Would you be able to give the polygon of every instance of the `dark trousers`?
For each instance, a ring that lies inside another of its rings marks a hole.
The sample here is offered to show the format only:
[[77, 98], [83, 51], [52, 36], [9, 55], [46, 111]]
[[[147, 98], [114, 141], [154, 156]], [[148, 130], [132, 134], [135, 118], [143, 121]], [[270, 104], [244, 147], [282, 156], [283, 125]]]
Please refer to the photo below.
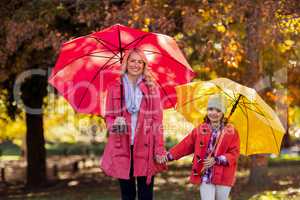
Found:
[[[153, 198], [153, 188], [154, 178], [153, 176], [151, 182], [148, 186], [146, 183], [146, 181], [147, 177], [134, 177], [133, 174], [133, 159], [131, 159], [130, 178], [129, 180], [123, 179], [119, 179], [120, 186], [121, 190], [121, 199], [124, 200], [135, 200], [136, 198], [136, 183], [137, 181], [137, 186], [138, 200], [152, 200]], [[133, 158], [133, 149], [131, 146], [131, 158]]]

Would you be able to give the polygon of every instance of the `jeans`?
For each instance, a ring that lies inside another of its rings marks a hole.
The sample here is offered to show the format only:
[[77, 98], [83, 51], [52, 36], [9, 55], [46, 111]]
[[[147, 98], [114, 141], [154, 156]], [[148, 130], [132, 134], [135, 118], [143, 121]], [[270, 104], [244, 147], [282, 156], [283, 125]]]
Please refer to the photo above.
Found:
[[232, 187], [227, 186], [202, 183], [200, 186], [200, 192], [201, 200], [226, 200], [228, 199], [231, 188]]
[[[121, 199], [124, 200], [135, 200], [136, 196], [136, 190], [137, 190], [138, 196], [138, 200], [153, 200], [153, 190], [154, 178], [153, 176], [151, 182], [148, 186], [146, 183], [147, 178], [146, 176], [138, 177], [134, 177], [133, 174], [133, 159], [131, 159], [130, 178], [129, 180], [125, 179], [119, 179], [120, 188], [121, 190]], [[131, 147], [131, 158], [133, 158], [133, 147]], [[136, 181], [137, 183], [137, 189], [136, 187]]]

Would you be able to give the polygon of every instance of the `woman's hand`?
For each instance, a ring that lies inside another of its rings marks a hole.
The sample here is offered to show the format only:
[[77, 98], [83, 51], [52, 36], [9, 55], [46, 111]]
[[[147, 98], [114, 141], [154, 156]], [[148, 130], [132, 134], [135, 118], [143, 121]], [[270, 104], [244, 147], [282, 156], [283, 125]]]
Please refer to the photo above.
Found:
[[157, 155], [155, 156], [155, 160], [158, 164], [162, 164], [167, 163], [168, 160], [167, 155], [161, 155], [163, 156]]
[[119, 117], [116, 117], [113, 123], [113, 125], [126, 125], [126, 122], [125, 117], [117, 116]]
[[206, 169], [207, 169], [213, 166], [216, 162], [214, 157], [208, 157], [205, 159], [204, 160], [203, 164], [204, 164], [203, 168]]
[[124, 117], [120, 117], [120, 116], [116, 118], [113, 123], [112, 127], [111, 131], [112, 129], [112, 132], [119, 134], [121, 134], [127, 132], [127, 128], [126, 121]]

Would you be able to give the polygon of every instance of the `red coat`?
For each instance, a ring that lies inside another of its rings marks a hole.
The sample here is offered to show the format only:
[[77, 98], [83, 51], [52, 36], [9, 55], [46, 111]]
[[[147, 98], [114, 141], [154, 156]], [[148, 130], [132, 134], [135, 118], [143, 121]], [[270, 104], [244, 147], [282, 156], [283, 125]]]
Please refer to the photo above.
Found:
[[[133, 159], [134, 161], [134, 176], [147, 176], [148, 184], [151, 180], [151, 177], [156, 173], [165, 169], [167, 165], [160, 165], [155, 163], [154, 159], [154, 155], [164, 155], [165, 153], [162, 124], [162, 110], [159, 92], [158, 90], [152, 91], [152, 98], [149, 97], [150, 91], [143, 80], [139, 85], [139, 86], [144, 96], [142, 98], [139, 112], [137, 122], [134, 139]], [[108, 175], [116, 178], [129, 179], [130, 166], [131, 160], [130, 149], [131, 125], [130, 127], [131, 118], [130, 114], [127, 110], [125, 104], [125, 97], [123, 97], [123, 109], [124, 107], [123, 116], [124, 116], [128, 126], [128, 133], [126, 134], [120, 135], [110, 132], [108, 137], [108, 141], [105, 147], [101, 163], [102, 170]], [[120, 86], [120, 80], [119, 80], [112, 83], [108, 89], [106, 103], [106, 111], [105, 118], [108, 130], [110, 130], [115, 118], [121, 115], [120, 109], [121, 105], [120, 101], [121, 97]], [[153, 110], [153, 113], [146, 111]]]
[[[233, 186], [235, 179], [235, 175], [237, 167], [237, 163], [240, 151], [240, 145], [239, 136], [237, 132], [232, 125], [226, 125], [223, 129], [218, 143], [215, 150], [215, 156], [225, 155], [229, 165], [225, 166], [214, 164], [212, 172], [212, 184], [220, 185]], [[202, 180], [200, 173], [203, 166], [203, 160], [205, 157], [210, 137], [211, 137], [212, 131], [208, 124], [205, 123], [196, 128], [179, 143], [170, 150], [171, 154], [175, 160], [179, 159], [184, 156], [194, 153], [192, 168], [192, 171], [190, 177], [190, 182], [194, 184], [200, 184]], [[194, 170], [196, 170], [196, 174], [195, 175]]]

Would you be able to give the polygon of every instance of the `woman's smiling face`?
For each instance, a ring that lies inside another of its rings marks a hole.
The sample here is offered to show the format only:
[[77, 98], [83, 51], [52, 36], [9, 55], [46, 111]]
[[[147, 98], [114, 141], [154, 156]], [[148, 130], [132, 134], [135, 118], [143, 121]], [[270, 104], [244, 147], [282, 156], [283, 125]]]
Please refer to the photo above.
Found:
[[132, 76], [138, 76], [142, 74], [144, 69], [145, 64], [141, 57], [138, 53], [134, 52], [132, 52], [129, 57], [127, 64], [127, 73]]

